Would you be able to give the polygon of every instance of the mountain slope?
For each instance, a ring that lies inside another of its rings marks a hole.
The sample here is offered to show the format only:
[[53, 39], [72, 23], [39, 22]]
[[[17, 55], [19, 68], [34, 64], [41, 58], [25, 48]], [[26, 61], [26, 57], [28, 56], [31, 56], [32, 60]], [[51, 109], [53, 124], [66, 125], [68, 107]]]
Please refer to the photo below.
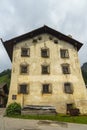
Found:
[[3, 83], [7, 83], [8, 87], [10, 86], [11, 73], [11, 70], [9, 69], [6, 70], [0, 73], [0, 84]]
[[84, 63], [81, 68], [84, 81], [87, 86], [87, 63]]

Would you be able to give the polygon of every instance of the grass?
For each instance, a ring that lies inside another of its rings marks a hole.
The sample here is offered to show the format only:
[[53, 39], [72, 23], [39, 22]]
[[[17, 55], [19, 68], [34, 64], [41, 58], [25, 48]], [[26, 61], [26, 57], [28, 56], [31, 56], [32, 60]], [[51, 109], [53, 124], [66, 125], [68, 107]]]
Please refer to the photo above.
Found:
[[60, 114], [56, 115], [12, 115], [8, 117], [16, 118], [25, 119], [29, 119], [42, 120], [49, 120], [63, 122], [76, 123], [83, 124], [87, 124], [87, 116], [72, 116]]

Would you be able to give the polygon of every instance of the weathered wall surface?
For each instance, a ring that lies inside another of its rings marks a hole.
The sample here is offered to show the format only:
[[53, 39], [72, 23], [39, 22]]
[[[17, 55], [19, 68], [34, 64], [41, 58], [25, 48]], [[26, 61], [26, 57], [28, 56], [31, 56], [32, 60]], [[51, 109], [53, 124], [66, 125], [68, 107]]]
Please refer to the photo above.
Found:
[[[57, 112], [66, 113], [66, 104], [73, 103], [75, 103], [76, 107], [79, 107], [81, 112], [84, 113], [86, 113], [87, 107], [86, 109], [87, 103], [87, 94], [84, 82], [82, 78], [78, 56], [76, 48], [72, 45], [71, 44], [58, 39], [58, 44], [56, 44], [55, 45], [54, 40], [58, 38], [53, 37], [53, 40], [49, 40], [49, 35], [47, 34], [43, 34], [45, 35], [41, 35], [42, 39], [43, 40], [38, 40], [38, 42], [33, 44], [32, 39], [31, 39], [24, 41], [23, 41], [19, 43], [14, 46], [13, 57], [12, 73], [10, 89], [8, 103], [9, 105], [11, 102], [15, 102], [12, 99], [12, 95], [17, 95], [17, 99], [15, 101], [21, 104], [22, 105], [51, 105], [56, 107], [57, 111]], [[18, 94], [18, 85], [21, 83], [28, 83], [29, 85], [29, 94], [27, 94], [23, 96], [22, 94]], [[44, 83], [51, 83], [52, 85], [52, 94], [42, 94], [42, 84]], [[66, 82], [70, 82], [73, 84], [74, 92], [73, 94], [66, 94], [64, 91], [64, 83]], [[29, 64], [29, 73], [25, 75], [21, 75], [20, 72], [20, 64], [23, 64], [21, 63], [25, 63]], [[44, 63], [46, 63], [50, 65], [50, 74], [46, 75], [42, 75], [41, 72], [41, 65]], [[50, 51], [50, 57], [48, 58], [42, 58], [41, 55], [41, 48], [45, 46], [48, 47]], [[62, 63], [66, 63], [70, 64], [70, 74], [65, 75], [62, 73], [61, 64], [64, 64]], [[21, 57], [21, 49], [22, 47], [26, 47], [30, 48], [30, 57]], [[68, 49], [69, 53], [69, 58], [63, 59], [65, 58], [61, 58], [60, 53], [60, 49]], [[36, 39], [38, 37], [37, 35]]]

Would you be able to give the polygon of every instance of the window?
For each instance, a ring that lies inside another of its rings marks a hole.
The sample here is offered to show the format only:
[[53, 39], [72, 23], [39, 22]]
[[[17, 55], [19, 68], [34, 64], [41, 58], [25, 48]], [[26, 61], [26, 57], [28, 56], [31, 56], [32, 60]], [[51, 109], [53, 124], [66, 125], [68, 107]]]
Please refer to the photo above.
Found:
[[67, 106], [67, 115], [69, 111], [73, 108], [73, 104], [66, 104]]
[[61, 58], [69, 58], [69, 53], [67, 49], [61, 49], [60, 52]]
[[12, 100], [16, 100], [17, 99], [17, 95], [12, 95]]
[[30, 49], [28, 48], [21, 48], [21, 56], [24, 57], [30, 56]]
[[73, 94], [73, 88], [71, 83], [64, 83], [64, 92], [69, 94]]
[[70, 68], [69, 64], [62, 64], [62, 70], [63, 74], [70, 74]]
[[33, 43], [37, 43], [37, 39], [33, 39]]
[[28, 94], [28, 85], [26, 84], [20, 84], [18, 89], [18, 93], [21, 94]]
[[49, 49], [45, 48], [43, 49], [41, 49], [41, 57], [48, 58], [49, 56]]
[[58, 42], [58, 40], [55, 39], [54, 42], [56, 45]]
[[51, 84], [43, 84], [42, 87], [42, 93], [45, 94], [45, 93], [48, 94], [48, 93], [52, 93], [52, 88]]
[[28, 73], [28, 65], [20, 65], [20, 72], [21, 74], [25, 74]]
[[42, 74], [49, 74], [50, 73], [50, 69], [49, 65], [42, 65]]

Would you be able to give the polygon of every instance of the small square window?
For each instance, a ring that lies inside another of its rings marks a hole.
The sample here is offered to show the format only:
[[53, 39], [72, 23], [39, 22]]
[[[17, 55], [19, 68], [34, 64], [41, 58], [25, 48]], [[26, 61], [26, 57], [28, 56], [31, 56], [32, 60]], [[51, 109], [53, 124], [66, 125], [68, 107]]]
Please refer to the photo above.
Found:
[[43, 94], [47, 94], [52, 93], [52, 86], [49, 84], [43, 84], [42, 87], [42, 92]]
[[17, 99], [17, 95], [12, 95], [12, 100], [16, 100]]
[[64, 83], [64, 92], [69, 94], [73, 94], [73, 88], [71, 83]]
[[26, 84], [20, 84], [18, 89], [18, 93], [21, 94], [28, 94], [28, 85]]
[[25, 74], [28, 73], [28, 65], [21, 65], [20, 68], [20, 72], [21, 74]]
[[49, 49], [41, 49], [41, 57], [46, 58], [50, 57], [49, 56]]
[[60, 52], [61, 58], [69, 58], [69, 53], [67, 49], [61, 49]]
[[28, 48], [21, 48], [21, 56], [24, 57], [30, 56], [30, 49]]
[[42, 65], [42, 74], [49, 74], [50, 72], [50, 67], [47, 65]]
[[38, 40], [37, 39], [33, 39], [33, 43], [37, 43]]
[[69, 64], [63, 64], [62, 66], [62, 70], [63, 74], [70, 74], [70, 69]]

